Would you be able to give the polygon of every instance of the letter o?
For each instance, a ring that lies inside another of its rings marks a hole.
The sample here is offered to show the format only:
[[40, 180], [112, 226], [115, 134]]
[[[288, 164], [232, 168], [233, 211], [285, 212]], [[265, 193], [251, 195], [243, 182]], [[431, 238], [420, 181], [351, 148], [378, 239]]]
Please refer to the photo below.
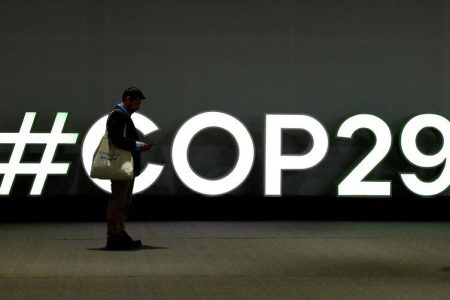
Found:
[[[205, 112], [197, 115], [186, 121], [180, 128], [175, 136], [172, 147], [172, 161], [175, 172], [182, 182], [189, 188], [194, 191], [205, 195], [214, 196], [224, 194], [236, 188], [244, 182], [252, 168], [254, 160], [254, 146], [252, 138], [249, 132], [241, 122], [232, 116], [222, 112]], [[213, 180], [204, 178], [195, 173], [191, 168], [188, 159], [188, 152], [189, 146], [194, 136], [203, 130], [211, 127], [217, 127], [225, 130], [232, 135], [236, 142], [238, 147], [238, 158], [232, 171], [222, 178]]]

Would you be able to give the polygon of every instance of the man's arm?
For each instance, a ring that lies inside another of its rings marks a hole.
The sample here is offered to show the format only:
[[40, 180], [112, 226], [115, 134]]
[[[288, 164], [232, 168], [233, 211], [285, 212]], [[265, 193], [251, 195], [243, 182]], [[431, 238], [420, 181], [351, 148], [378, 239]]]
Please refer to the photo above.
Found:
[[126, 116], [121, 112], [116, 110], [112, 112], [108, 119], [107, 124], [108, 137], [110, 138], [112, 142], [115, 146], [124, 150], [131, 151], [137, 151], [137, 145], [136, 141], [130, 139], [124, 136], [124, 130], [126, 122]]

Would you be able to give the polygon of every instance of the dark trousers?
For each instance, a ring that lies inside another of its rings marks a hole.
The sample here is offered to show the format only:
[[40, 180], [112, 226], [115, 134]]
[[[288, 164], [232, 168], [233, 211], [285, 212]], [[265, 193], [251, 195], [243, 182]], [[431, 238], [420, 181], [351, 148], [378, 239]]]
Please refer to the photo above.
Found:
[[134, 178], [131, 180], [111, 180], [111, 190], [112, 192], [108, 201], [107, 210], [107, 237], [110, 238], [119, 235], [126, 235], [125, 227], [125, 223], [128, 211], [131, 204], [133, 187], [134, 185]]

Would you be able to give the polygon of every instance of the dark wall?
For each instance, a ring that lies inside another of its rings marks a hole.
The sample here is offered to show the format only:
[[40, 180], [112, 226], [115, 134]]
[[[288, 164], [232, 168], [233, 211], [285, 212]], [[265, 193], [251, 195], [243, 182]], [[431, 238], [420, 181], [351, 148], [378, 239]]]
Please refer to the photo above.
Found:
[[[150, 137], [158, 145], [143, 159], [166, 165], [165, 171], [147, 194], [170, 195], [193, 195], [177, 178], [170, 163], [170, 149], [175, 132], [187, 118], [204, 111], [213, 110], [226, 112], [240, 119], [251, 132], [256, 148], [255, 162], [251, 174], [243, 185], [231, 193], [238, 195], [264, 195], [264, 117], [268, 113], [307, 114], [316, 117], [324, 124], [330, 137], [330, 150], [321, 164], [310, 170], [285, 172], [283, 176], [283, 195], [335, 195], [337, 182], [349, 172], [354, 162], [374, 145], [373, 138], [364, 134], [352, 141], [336, 141], [334, 137], [340, 123], [349, 116], [360, 113], [376, 114], [389, 124], [395, 139], [394, 146], [386, 160], [375, 169], [369, 178], [393, 180], [393, 194], [408, 194], [399, 179], [398, 172], [411, 168], [398, 150], [398, 135], [403, 124], [414, 114], [437, 113], [449, 118], [450, 70], [450, 4], [446, 1], [396, 1], [392, 0], [318, 1], [100, 1], [17, 1], [2, 0], [0, 4], [0, 97], [2, 105], [0, 120], [0, 132], [18, 132], [25, 111], [38, 111], [34, 131], [49, 131], [56, 113], [61, 111], [70, 112], [64, 132], [80, 132], [78, 144], [60, 146], [54, 161], [72, 161], [68, 177], [50, 176], [44, 190], [47, 195], [75, 195], [103, 193], [89, 181], [82, 167], [80, 155], [82, 138], [93, 122], [111, 109], [125, 88], [131, 85], [139, 86], [147, 97], [141, 110], [162, 129]], [[236, 152], [232, 138], [221, 130], [210, 130], [195, 137], [190, 153], [191, 164], [199, 174], [215, 177], [226, 173], [233, 165]], [[283, 145], [285, 153], [297, 153], [307, 145], [307, 136], [299, 132], [285, 132]], [[25, 175], [17, 178], [11, 195], [28, 195], [34, 177]], [[38, 161], [44, 147], [34, 145], [27, 148], [26, 159]], [[1, 162], [7, 161], [13, 145], [0, 145]], [[424, 144], [437, 142], [430, 136], [424, 136]]]

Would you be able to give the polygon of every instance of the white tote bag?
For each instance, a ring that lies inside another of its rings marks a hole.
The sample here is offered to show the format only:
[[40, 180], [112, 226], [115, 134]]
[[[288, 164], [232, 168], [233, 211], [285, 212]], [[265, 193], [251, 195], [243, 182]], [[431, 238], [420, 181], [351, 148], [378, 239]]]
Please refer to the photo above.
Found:
[[[133, 167], [133, 158], [130, 151], [123, 150], [115, 146], [108, 137], [107, 130], [105, 134], [102, 138], [99, 145], [94, 153], [90, 176], [93, 178], [119, 180], [130, 180], [134, 178]], [[125, 126], [124, 133], [124, 137], [126, 128]]]

